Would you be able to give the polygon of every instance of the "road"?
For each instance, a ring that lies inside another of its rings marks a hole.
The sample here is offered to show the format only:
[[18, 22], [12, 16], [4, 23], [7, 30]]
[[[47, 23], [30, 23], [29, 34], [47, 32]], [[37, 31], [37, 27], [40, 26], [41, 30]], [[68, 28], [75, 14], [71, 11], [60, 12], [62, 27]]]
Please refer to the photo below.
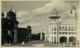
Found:
[[[21, 44], [23, 43], [20, 43], [12, 45], [8, 46], [10, 45], [6, 45], [3, 47], [12, 47], [10, 46], [15, 47], [60, 47], [60, 45], [54, 44], [51, 43], [38, 40], [36, 41], [34, 41], [28, 42], [23, 45]], [[69, 46], [68, 45], [68, 47], [69, 47]]]

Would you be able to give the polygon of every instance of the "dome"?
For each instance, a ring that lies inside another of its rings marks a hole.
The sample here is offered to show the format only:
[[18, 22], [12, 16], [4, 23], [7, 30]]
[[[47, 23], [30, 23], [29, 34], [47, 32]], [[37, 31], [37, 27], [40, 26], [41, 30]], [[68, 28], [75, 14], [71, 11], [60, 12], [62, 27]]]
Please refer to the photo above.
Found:
[[53, 19], [57, 19], [61, 17], [59, 15], [58, 17], [58, 12], [54, 7], [54, 11], [53, 9], [52, 14], [49, 18]]
[[15, 16], [15, 13], [11, 10], [6, 14], [9, 16]]

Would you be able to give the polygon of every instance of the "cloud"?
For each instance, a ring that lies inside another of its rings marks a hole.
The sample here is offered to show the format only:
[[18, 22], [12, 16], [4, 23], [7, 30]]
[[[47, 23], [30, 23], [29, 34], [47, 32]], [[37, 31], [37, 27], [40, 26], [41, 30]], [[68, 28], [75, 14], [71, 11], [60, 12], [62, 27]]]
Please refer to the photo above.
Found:
[[[61, 18], [65, 19], [64, 23], [66, 21], [67, 22], [66, 18], [67, 19], [71, 18], [69, 19], [74, 18], [72, 14], [70, 14], [70, 5], [65, 3], [64, 0], [54, 0], [56, 1], [52, 0], [50, 3], [46, 4], [42, 7], [34, 9], [30, 11], [24, 10], [26, 11], [19, 11], [17, 14], [17, 20], [18, 20], [20, 24], [19, 23], [19, 27], [26, 27], [27, 25], [31, 25], [33, 29], [33, 32], [41, 31], [43, 28], [41, 27], [45, 27], [43, 25], [45, 21], [47, 22], [49, 21], [45, 18], [47, 17], [48, 18], [50, 16], [46, 16], [48, 15], [52, 15], [47, 13], [51, 13], [52, 12], [54, 8], [56, 8], [58, 12], [61, 17]], [[43, 14], [47, 14], [46, 15], [45, 15]], [[68, 20], [68, 22], [69, 22], [69, 21]]]
[[54, 8], [55, 8], [59, 9], [60, 7], [60, 11], [64, 6], [64, 1], [62, 0], [54, 0], [56, 1], [52, 0], [51, 2], [43, 6], [43, 7], [32, 10], [32, 13], [37, 14], [43, 14], [51, 12]]
[[29, 11], [20, 11], [17, 13], [17, 17], [18, 19], [27, 17], [29, 13]]

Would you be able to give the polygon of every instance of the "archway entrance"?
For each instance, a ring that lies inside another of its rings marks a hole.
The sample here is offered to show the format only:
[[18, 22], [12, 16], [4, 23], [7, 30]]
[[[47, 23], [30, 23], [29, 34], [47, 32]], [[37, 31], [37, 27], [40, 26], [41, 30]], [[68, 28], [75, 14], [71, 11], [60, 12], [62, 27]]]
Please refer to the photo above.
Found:
[[76, 41], [76, 37], [70, 37], [69, 40], [69, 42], [75, 42]]
[[60, 37], [60, 43], [63, 43], [67, 42], [67, 37]]

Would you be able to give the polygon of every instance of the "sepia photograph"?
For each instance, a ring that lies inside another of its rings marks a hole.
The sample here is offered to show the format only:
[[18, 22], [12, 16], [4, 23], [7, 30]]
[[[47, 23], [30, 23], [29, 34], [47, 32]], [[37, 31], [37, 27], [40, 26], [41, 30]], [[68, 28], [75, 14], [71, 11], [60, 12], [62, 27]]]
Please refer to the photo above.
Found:
[[13, 1], [6, 1], [2, 0], [1, 3], [1, 47], [79, 47], [80, 43], [79, 30], [80, 30], [79, 27], [79, 10], [80, 10], [79, 6], [80, 0], [31, 0], [21, 1], [17, 0]]

